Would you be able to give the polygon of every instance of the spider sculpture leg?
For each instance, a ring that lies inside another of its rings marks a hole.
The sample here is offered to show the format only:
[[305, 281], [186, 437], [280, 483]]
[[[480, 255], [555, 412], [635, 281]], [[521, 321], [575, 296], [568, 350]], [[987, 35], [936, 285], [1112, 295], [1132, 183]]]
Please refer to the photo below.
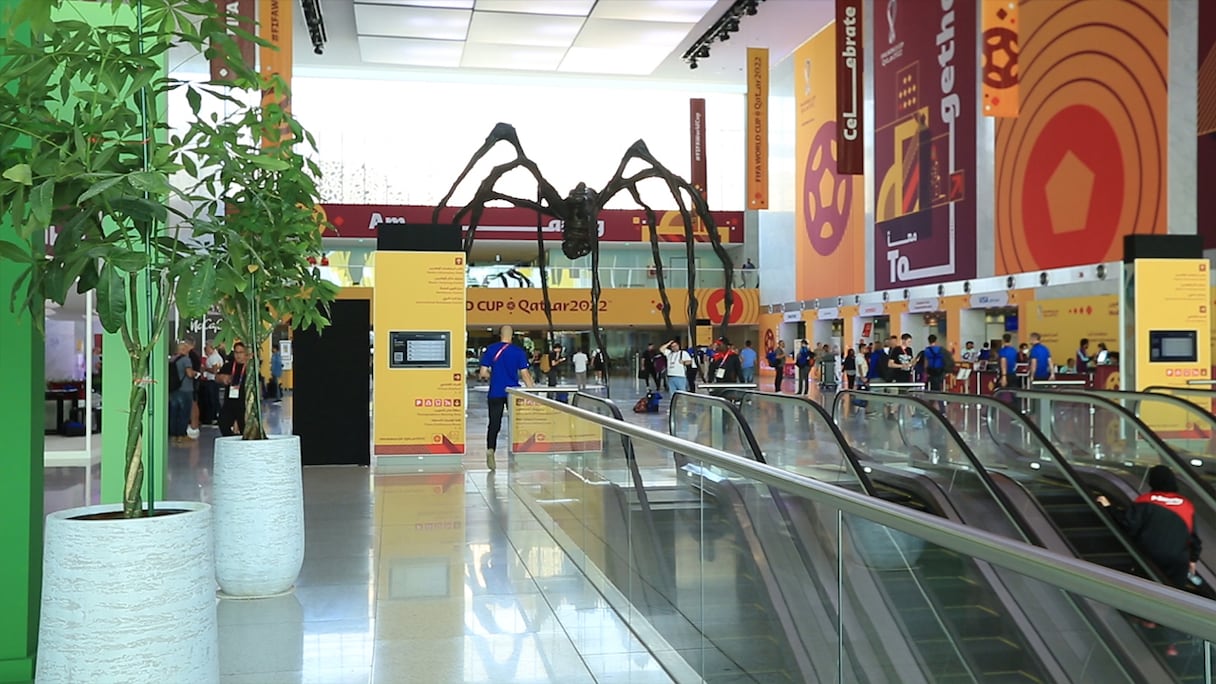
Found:
[[[692, 184], [674, 174], [664, 166], [651, 154], [643, 141], [639, 140], [628, 149], [614, 176], [604, 188], [601, 194], [601, 202], [605, 203], [614, 195], [648, 178], [659, 178], [663, 180], [677, 201], [684, 222], [686, 245], [688, 251], [689, 289], [689, 336], [693, 338], [696, 313], [695, 286], [695, 237], [691, 215], [681, 196], [681, 191], [688, 194], [692, 201], [693, 209], [706, 228], [712, 246], [722, 265], [725, 278], [725, 307], [722, 328], [723, 336], [729, 323], [733, 302], [732, 284], [733, 276], [733, 262], [723, 247], [715, 224], [704, 199]], [[630, 177], [625, 177], [625, 170], [628, 164], [635, 159], [642, 161], [649, 167]]]
[[[665, 274], [660, 251], [657, 229], [658, 225], [656, 215], [653, 209], [642, 200], [635, 183], [627, 188], [637, 204], [642, 207], [645, 212], [650, 229], [649, 234], [653, 261], [661, 302], [667, 338], [671, 338], [675, 335], [670, 312], [671, 304], [665, 288]], [[694, 340], [689, 339], [688, 346], [693, 346]]]

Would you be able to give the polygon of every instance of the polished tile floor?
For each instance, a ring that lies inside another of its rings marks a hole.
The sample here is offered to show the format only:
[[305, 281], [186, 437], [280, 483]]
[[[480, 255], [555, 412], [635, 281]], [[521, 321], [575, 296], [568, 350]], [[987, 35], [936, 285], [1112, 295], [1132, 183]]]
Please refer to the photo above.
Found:
[[[354, 467], [305, 467], [306, 557], [295, 592], [276, 599], [219, 602], [221, 674], [225, 684], [441, 682], [666, 682], [673, 681], [617, 613], [509, 487], [510, 470], [486, 471], [484, 460], [485, 403], [472, 399], [468, 430], [470, 450], [459, 471], [395, 474]], [[171, 448], [168, 459], [168, 499], [209, 501], [214, 428], [204, 428], [200, 440]], [[47, 512], [83, 504], [83, 469], [47, 469], [46, 504]], [[641, 393], [631, 380], [612, 388], [628, 419], [666, 430], [666, 415], [637, 415], [627, 410]], [[290, 399], [268, 409], [273, 432], [290, 432]], [[95, 471], [92, 486], [96, 495], [100, 475]]]

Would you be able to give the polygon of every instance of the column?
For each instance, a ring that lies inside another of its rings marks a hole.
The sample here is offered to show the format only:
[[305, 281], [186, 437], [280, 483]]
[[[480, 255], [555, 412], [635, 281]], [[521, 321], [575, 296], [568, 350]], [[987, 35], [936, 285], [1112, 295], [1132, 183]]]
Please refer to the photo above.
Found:
[[[4, 435], [7, 464], [0, 482], [0, 513], [6, 521], [0, 536], [0, 682], [22, 682], [32, 680], [36, 645], [41, 587], [43, 501], [43, 466], [44, 352], [42, 339], [28, 314], [14, 314], [6, 301], [22, 268], [0, 258], [0, 289], [5, 301], [0, 307], [0, 358], [4, 358], [5, 376], [0, 386], [0, 434]], [[13, 227], [0, 220], [0, 239], [16, 241]], [[18, 0], [0, 0], [0, 18], [16, 7]], [[28, 38], [28, 30], [21, 29]]]

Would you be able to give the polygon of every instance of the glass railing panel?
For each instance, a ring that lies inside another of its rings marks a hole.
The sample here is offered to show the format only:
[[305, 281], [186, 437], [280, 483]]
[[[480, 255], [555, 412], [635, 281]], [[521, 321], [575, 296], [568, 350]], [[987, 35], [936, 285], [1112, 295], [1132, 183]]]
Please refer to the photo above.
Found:
[[777, 467], [822, 481], [859, 491], [863, 489], [859, 476], [850, 463], [846, 450], [827, 414], [806, 398], [758, 392], [738, 392], [730, 398], [736, 403], [766, 462]]
[[[1161, 600], [1135, 603], [1136, 594], [1154, 588], [1116, 584], [1112, 574], [1029, 547], [1007, 550], [1010, 542], [989, 536], [979, 545], [963, 543], [983, 533], [880, 503], [774, 469], [614, 421], [601, 410], [577, 419], [593, 425], [603, 438], [581, 440], [579, 448], [517, 454], [507, 479], [525, 508], [543, 522], [581, 572], [573, 573], [554, 556], [523, 558], [539, 585], [562, 589], [555, 612], [573, 638], [587, 648], [646, 648], [675, 680], [907, 682], [984, 681], [1211, 681], [1200, 668], [1210, 651], [1208, 644], [1172, 629], [1170, 615], [1186, 615], [1191, 625], [1211, 623], [1194, 619], [1195, 603], [1160, 611]], [[617, 446], [628, 433], [636, 460], [663, 464], [668, 478], [657, 485], [642, 477], [650, 503], [645, 513], [627, 487], [596, 475], [610, 461], [628, 457]], [[1107, 597], [1106, 603], [1065, 591], [1042, 578], [1057, 566], [1070, 568], [1073, 590]], [[575, 409], [544, 403], [556, 415]], [[1001, 559], [1001, 563], [978, 561], [970, 553]], [[510, 534], [531, 534], [524, 526], [511, 525]], [[1028, 555], [1036, 558], [1033, 565], [1019, 565]]]

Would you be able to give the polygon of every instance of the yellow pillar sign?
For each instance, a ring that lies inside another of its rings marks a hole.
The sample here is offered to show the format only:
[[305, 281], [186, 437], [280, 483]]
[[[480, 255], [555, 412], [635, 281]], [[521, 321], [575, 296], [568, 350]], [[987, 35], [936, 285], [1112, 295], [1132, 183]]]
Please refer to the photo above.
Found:
[[377, 291], [373, 304], [375, 344], [374, 393], [374, 452], [377, 458], [408, 455], [463, 455], [465, 446], [465, 261], [463, 253], [377, 251]]
[[1189, 380], [1205, 380], [1211, 378], [1210, 341], [1209, 262], [1205, 259], [1135, 259], [1135, 320], [1136, 348], [1135, 368], [1136, 390], [1141, 391], [1150, 386], [1186, 386]]

